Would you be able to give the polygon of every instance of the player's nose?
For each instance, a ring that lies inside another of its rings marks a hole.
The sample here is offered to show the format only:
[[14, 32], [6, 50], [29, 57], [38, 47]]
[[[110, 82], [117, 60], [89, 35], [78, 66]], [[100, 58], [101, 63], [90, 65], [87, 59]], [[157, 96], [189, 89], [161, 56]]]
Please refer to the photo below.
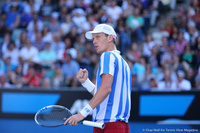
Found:
[[96, 44], [96, 39], [93, 39], [93, 44]]

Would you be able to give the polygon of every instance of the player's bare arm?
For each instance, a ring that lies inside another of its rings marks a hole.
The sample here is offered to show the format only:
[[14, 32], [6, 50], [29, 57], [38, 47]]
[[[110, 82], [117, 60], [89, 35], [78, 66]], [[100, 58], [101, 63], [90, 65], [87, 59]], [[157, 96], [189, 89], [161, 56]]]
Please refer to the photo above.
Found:
[[[93, 109], [97, 107], [110, 93], [111, 92], [111, 88], [113, 80], [113, 76], [109, 74], [103, 74], [102, 77], [102, 82], [100, 87], [96, 93], [91, 100], [89, 104], [92, 108]], [[65, 124], [69, 123], [71, 125], [77, 125], [79, 121], [83, 120], [84, 118], [81, 113], [79, 113], [77, 114], [72, 116], [65, 121]]]
[[93, 109], [97, 107], [110, 93], [111, 92], [111, 88], [113, 80], [113, 76], [109, 74], [103, 74], [102, 77], [101, 85], [99, 89], [98, 89], [96, 93], [91, 100], [89, 104]]

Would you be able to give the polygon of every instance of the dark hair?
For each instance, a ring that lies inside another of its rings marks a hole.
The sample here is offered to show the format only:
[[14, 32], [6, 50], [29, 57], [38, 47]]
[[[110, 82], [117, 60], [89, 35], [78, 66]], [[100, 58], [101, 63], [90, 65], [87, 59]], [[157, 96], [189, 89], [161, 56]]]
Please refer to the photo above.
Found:
[[11, 46], [9, 45], [14, 45], [14, 48], [16, 46], [14, 41], [12, 39], [8, 46], [9, 47]]
[[[113, 38], [113, 42], [116, 46], [116, 39]], [[106, 34], [105, 34], [106, 37], [110, 35]]]

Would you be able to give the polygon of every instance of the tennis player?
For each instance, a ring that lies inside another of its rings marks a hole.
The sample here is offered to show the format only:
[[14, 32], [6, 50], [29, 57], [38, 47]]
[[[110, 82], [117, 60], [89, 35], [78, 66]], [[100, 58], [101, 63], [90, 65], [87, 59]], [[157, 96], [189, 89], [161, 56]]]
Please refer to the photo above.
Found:
[[97, 53], [101, 54], [99, 65], [96, 78], [96, 86], [88, 79], [88, 71], [85, 69], [80, 69], [76, 76], [82, 84], [93, 96], [90, 102], [77, 114], [73, 115], [65, 121], [65, 124], [69, 123], [71, 125], [77, 125], [79, 121], [83, 120], [86, 117], [93, 111], [93, 121], [101, 123], [105, 123], [105, 128], [103, 129], [98, 128], [94, 128], [93, 133], [129, 133], [128, 118], [129, 120], [131, 105], [131, 73], [128, 65], [125, 60], [121, 57], [120, 53], [116, 48], [116, 39], [117, 35], [112, 27], [106, 24], [100, 24], [95, 27], [93, 31], [88, 31], [85, 35], [87, 39], [93, 39], [93, 43], [96, 49]]

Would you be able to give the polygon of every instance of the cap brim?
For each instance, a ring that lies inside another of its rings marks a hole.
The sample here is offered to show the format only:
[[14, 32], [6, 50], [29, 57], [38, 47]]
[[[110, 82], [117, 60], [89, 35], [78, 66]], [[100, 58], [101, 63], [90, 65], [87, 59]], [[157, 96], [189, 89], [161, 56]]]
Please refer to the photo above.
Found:
[[103, 31], [89, 31], [85, 33], [85, 37], [88, 39], [92, 39], [92, 34], [95, 33], [101, 33]]

